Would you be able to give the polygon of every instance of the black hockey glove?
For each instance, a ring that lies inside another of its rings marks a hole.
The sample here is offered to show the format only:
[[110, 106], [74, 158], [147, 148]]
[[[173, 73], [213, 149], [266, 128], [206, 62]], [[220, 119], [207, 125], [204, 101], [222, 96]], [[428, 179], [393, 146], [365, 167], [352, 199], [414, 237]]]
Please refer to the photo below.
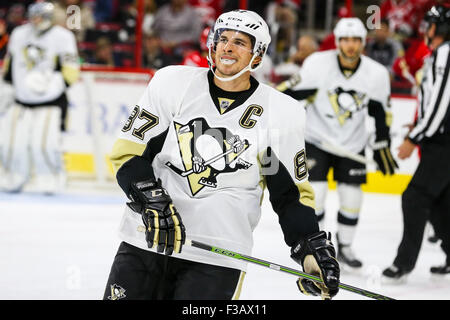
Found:
[[165, 189], [162, 188], [160, 180], [156, 181], [153, 179], [131, 184], [131, 191], [130, 198], [133, 200], [127, 204], [132, 210], [141, 214], [143, 222], [146, 228], [145, 234], [148, 247], [152, 249], [155, 245], [158, 252], [165, 252], [166, 255], [171, 255], [173, 252], [180, 253], [185, 242], [185, 229], [180, 216], [173, 204], [171, 198]]
[[373, 151], [373, 159], [377, 164], [380, 171], [385, 175], [390, 175], [394, 174], [395, 170], [398, 166], [390, 151], [390, 140], [382, 140], [380, 141], [376, 141], [372, 147]]
[[309, 279], [299, 278], [297, 281], [297, 285], [300, 291], [307, 295], [321, 296], [322, 298], [328, 300], [335, 296], [338, 292], [339, 288], [340, 269], [336, 257], [336, 251], [331, 241], [331, 235], [323, 231], [311, 235], [305, 239], [298, 242], [291, 250], [291, 257], [298, 263], [302, 265], [304, 272], [318, 276], [322, 279], [323, 283], [317, 283]]

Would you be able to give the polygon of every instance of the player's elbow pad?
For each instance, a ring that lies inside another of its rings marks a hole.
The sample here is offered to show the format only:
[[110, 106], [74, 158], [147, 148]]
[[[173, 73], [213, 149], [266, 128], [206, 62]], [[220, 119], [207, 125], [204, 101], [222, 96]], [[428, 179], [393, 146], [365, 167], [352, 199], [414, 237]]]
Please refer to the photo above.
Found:
[[71, 85], [77, 81], [78, 81], [80, 73], [80, 72], [79, 68], [71, 65], [64, 65], [66, 66], [62, 66], [61, 71], [65, 82], [69, 85]]

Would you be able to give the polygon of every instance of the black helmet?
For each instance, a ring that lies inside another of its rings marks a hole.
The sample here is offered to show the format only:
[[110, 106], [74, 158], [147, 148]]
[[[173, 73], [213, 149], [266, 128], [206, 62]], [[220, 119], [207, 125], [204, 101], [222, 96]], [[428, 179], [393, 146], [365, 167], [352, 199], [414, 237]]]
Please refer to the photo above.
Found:
[[424, 19], [428, 24], [428, 29], [432, 23], [436, 24], [436, 34], [444, 36], [448, 35], [450, 31], [450, 8], [442, 5], [433, 6], [425, 15]]

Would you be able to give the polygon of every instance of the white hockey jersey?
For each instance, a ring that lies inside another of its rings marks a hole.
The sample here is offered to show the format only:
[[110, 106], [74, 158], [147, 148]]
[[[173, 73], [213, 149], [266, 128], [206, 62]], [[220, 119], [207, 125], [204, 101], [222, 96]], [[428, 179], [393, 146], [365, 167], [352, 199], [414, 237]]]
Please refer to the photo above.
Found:
[[[131, 182], [144, 179], [153, 168], [155, 178], [161, 178], [163, 187], [167, 189], [185, 225], [188, 238], [249, 255], [253, 246], [252, 233], [260, 218], [261, 211], [260, 207], [264, 190], [267, 185], [274, 210], [280, 217], [280, 223], [287, 244], [291, 245], [301, 237], [318, 231], [314, 210], [314, 196], [308, 182], [308, 176], [305, 164], [304, 139], [305, 110], [297, 101], [252, 78], [251, 89], [234, 97], [224, 97], [220, 89], [213, 85], [213, 74], [206, 68], [179, 66], [169, 66], [156, 72], [139, 102], [134, 108], [113, 148], [111, 159], [116, 171], [119, 184], [126, 193]], [[127, 207], [120, 228], [120, 237], [125, 241], [142, 249], [153, 250], [147, 248], [141, 216]], [[174, 254], [175, 257], [245, 270], [245, 263], [184, 245], [181, 254]], [[199, 173], [193, 172], [193, 157], [203, 158], [206, 169]], [[240, 151], [235, 150], [230, 146], [237, 138], [245, 145]]]
[[72, 32], [59, 26], [54, 26], [45, 32], [39, 35], [30, 23], [14, 28], [8, 46], [9, 66], [15, 93], [17, 101], [27, 104], [38, 104], [52, 101], [58, 98], [66, 90], [65, 80], [61, 69], [63, 65], [70, 66], [78, 72], [79, 67], [76, 40]]
[[326, 141], [334, 145], [343, 146], [350, 152], [358, 153], [362, 151], [367, 143], [368, 135], [366, 128], [367, 107], [371, 102], [381, 107], [377, 112], [381, 117], [376, 117], [376, 121], [385, 123], [378, 123], [377, 127], [382, 131], [384, 136], [388, 135], [388, 130], [390, 119], [389, 105], [390, 93], [390, 80], [388, 70], [382, 65], [370, 58], [362, 55], [357, 69], [352, 73], [348, 73], [340, 67], [338, 60], [338, 54], [336, 50], [330, 50], [312, 54], [305, 60], [299, 73], [296, 77], [296, 84], [287, 90], [279, 89], [298, 99], [302, 99], [306, 96], [299, 97], [298, 92], [305, 92], [310, 96], [309, 103], [307, 107], [306, 141], [316, 145], [320, 148], [320, 142]]

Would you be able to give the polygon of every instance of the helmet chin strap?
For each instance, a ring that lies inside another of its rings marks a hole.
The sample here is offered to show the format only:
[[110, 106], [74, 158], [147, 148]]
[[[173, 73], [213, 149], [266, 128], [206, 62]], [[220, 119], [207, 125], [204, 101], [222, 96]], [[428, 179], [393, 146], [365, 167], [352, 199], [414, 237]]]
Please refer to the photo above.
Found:
[[251, 70], [249, 66], [244, 67], [241, 71], [230, 77], [226, 77], [226, 78], [218, 76], [215, 72], [216, 71], [212, 70], [215, 77], [219, 80], [225, 82], [231, 81], [236, 79], [246, 72]]
[[254, 53], [252, 58], [247, 66], [242, 69], [242, 70], [230, 77], [221, 77], [217, 75], [213, 68], [213, 61], [211, 57], [211, 46], [209, 49], [208, 61], [210, 70], [211, 70], [216, 78], [221, 81], [226, 82], [231, 81], [236, 79], [246, 72], [248, 71], [252, 72], [258, 69], [261, 65], [261, 63], [256, 67], [252, 69], [251, 67], [253, 63], [254, 59], [259, 55], [256, 53]]

